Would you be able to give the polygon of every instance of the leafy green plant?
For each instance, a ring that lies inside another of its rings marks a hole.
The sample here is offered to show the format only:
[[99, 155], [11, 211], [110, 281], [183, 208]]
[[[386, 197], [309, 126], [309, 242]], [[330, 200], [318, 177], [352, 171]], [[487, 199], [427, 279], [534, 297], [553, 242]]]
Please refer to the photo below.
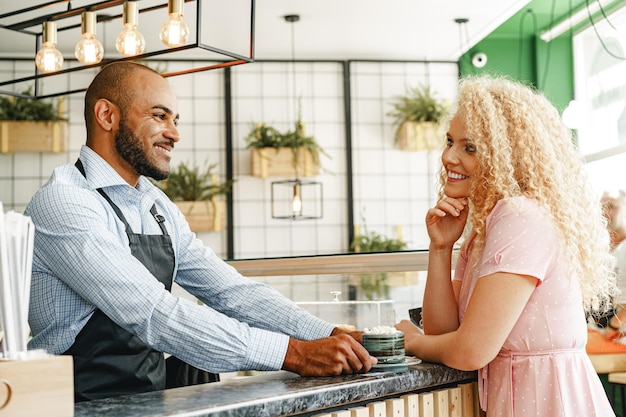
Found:
[[267, 147], [271, 147], [278, 148], [282, 147], [282, 134], [274, 128], [266, 125], [262, 122], [258, 122], [245, 138], [248, 148], [252, 148], [259, 149]]
[[154, 183], [173, 201], [204, 201], [211, 200], [214, 196], [227, 194], [231, 192], [233, 184], [235, 180], [229, 180], [222, 183], [213, 184], [213, 170], [218, 164], [210, 164], [203, 172], [197, 166], [191, 167], [183, 162], [178, 165], [178, 167], [170, 171], [169, 177], [165, 180]]
[[395, 124], [401, 124], [406, 121], [419, 122], [432, 122], [439, 123], [443, 116], [447, 112], [447, 107], [444, 101], [438, 99], [431, 90], [430, 86], [423, 85], [419, 85], [408, 89], [405, 96], [396, 97], [396, 101], [392, 103], [393, 109], [387, 114], [395, 118]]
[[[375, 232], [368, 232], [365, 227], [365, 233], [360, 235], [355, 236], [351, 243], [350, 248], [353, 252], [367, 253], [400, 251], [407, 248], [407, 243], [400, 239], [388, 238]], [[360, 274], [360, 280], [359, 285], [364, 295], [369, 300], [373, 300], [377, 295], [388, 299], [389, 293], [389, 286], [387, 282], [388, 274], [384, 272]]]
[[359, 252], [373, 253], [376, 252], [391, 252], [407, 249], [407, 243], [400, 239], [388, 238], [375, 232], [370, 232], [362, 235], [355, 236], [351, 244], [351, 250]]
[[318, 143], [313, 136], [307, 136], [305, 133], [305, 127], [304, 123], [301, 119], [301, 108], [299, 108], [298, 114], [298, 118], [294, 125], [294, 129], [283, 133], [272, 127], [260, 122], [255, 125], [246, 137], [247, 147], [258, 149], [270, 147], [278, 149], [283, 148], [290, 148], [293, 153], [293, 166], [297, 165], [298, 161], [298, 149], [303, 148], [310, 154], [312, 159], [315, 163], [319, 164], [320, 160], [320, 154], [328, 155]]
[[[67, 120], [59, 115], [59, 111], [52, 101], [47, 101], [22, 97], [8, 96], [0, 96], [0, 120], [5, 121], [52, 121]], [[32, 95], [32, 88], [29, 88], [21, 94], [28, 95]]]

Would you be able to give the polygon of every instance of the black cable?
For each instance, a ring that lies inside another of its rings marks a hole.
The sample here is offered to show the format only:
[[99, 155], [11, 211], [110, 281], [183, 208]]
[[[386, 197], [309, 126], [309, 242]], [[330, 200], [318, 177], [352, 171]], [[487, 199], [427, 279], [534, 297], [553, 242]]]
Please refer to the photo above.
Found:
[[468, 66], [472, 69], [472, 74], [476, 74], [475, 68], [472, 64], [472, 57], [470, 56], [469, 45], [470, 36], [469, 35], [468, 23], [467, 20], [464, 24], [466, 42], [466, 46], [467, 50], [466, 55], [465, 53], [467, 59], [465, 60], [468, 62]]
[[[608, 49], [604, 41], [599, 33], [595, 23], [593, 20], [591, 13], [589, 9], [589, 0], [586, 0], [587, 11], [589, 20], [598, 40], [605, 51], [607, 53], [611, 56], [619, 60], [626, 60], [626, 57], [616, 55]], [[602, 13], [606, 20], [608, 21], [605, 14], [601, 6]], [[610, 26], [614, 28], [614, 26], [609, 22]]]
[[[540, 83], [538, 81], [538, 88], [542, 91], [546, 80], [548, 72], [549, 64], [551, 56], [551, 46], [552, 42], [549, 42], [546, 48], [546, 59], [543, 76]], [[555, 12], [556, 0], [553, 0], [551, 8], [550, 21], [554, 23], [555, 16]]]
[[533, 34], [537, 32], [537, 21], [536, 16], [532, 9], [528, 9], [525, 14], [521, 17], [520, 21], [518, 37], [519, 41], [518, 50], [518, 79], [521, 79], [522, 66], [523, 52], [523, 46], [524, 42], [523, 33], [524, 21], [529, 14], [533, 19], [533, 27], [532, 32]]
[[464, 64], [463, 66], [463, 57], [464, 53], [463, 36], [462, 28], [461, 26], [463, 23], [461, 19], [456, 19], [456, 23], [458, 24], [459, 31], [458, 29], [459, 39], [460, 52], [459, 61], [463, 70], [465, 66]]
[[617, 31], [617, 28], [612, 24], [608, 18], [602, 5], [600, 1], [601, 0], [596, 0], [598, 4], [600, 10], [604, 18], [607, 22], [613, 29]]
[[[469, 48], [464, 47], [469, 45], [469, 34], [467, 26], [468, 19], [464, 18], [458, 18], [454, 20], [458, 24], [459, 32], [459, 38], [460, 50], [461, 54], [459, 57], [459, 62], [462, 72], [464, 72], [463, 69], [472, 69], [466, 71], [475, 74], [474, 68], [471, 64], [471, 57], [468, 56]], [[465, 29], [465, 34], [467, 39], [467, 43], [464, 42], [463, 37], [463, 29]]]

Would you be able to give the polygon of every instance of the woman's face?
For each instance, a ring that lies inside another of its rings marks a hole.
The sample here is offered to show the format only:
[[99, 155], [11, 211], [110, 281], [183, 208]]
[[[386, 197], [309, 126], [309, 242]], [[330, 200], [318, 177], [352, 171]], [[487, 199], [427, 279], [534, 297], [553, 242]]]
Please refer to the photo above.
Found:
[[444, 192], [446, 196], [454, 198], [463, 198], [468, 196], [472, 180], [472, 176], [476, 171], [478, 164], [476, 157], [476, 149], [471, 140], [466, 136], [466, 127], [464, 119], [457, 113], [451, 121], [447, 137], [447, 144], [442, 155], [442, 162], [447, 174], [447, 180], [444, 188]]

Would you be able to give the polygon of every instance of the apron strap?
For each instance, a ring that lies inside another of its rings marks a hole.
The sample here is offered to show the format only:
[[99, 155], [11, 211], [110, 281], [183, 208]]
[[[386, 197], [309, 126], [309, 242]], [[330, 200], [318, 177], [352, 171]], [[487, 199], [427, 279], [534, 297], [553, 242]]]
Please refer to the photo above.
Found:
[[[118, 217], [125, 225], [127, 235], [128, 234], [133, 234], [134, 233], [125, 218], [118, 206], [114, 204], [108, 195], [104, 191], [102, 188], [98, 188], [97, 190], [107, 201], [111, 206]], [[153, 216], [157, 222], [161, 230], [163, 235], [168, 235], [167, 229], [166, 229], [164, 224], [165, 220], [164, 216], [158, 214], [155, 204], [153, 204], [150, 210], [150, 212]], [[83, 164], [78, 158], [75, 165], [82, 175], [86, 178], [86, 173]]]

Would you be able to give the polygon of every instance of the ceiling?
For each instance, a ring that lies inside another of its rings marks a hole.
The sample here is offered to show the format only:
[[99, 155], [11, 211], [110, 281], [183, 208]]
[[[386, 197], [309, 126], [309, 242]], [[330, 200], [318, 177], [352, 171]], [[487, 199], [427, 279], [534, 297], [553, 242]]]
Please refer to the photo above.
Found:
[[[528, 0], [289, 0], [257, 0], [255, 8], [255, 59], [291, 59], [291, 32], [293, 28], [295, 59], [401, 59], [456, 60], [462, 52], [479, 41], [528, 4]], [[54, 3], [42, 9], [14, 17], [0, 17], [0, 25], [4, 26], [43, 15], [68, 10], [68, 4], [73, 8], [84, 7], [103, 2], [91, 0], [25, 0], [13, 1], [3, 0], [0, 4], [0, 15], [32, 6]], [[0, 57], [34, 56], [35, 36], [0, 28]], [[106, 54], [117, 54], [114, 48], [114, 38], [122, 23], [117, 19], [106, 24], [98, 23], [98, 37], [105, 45]], [[76, 28], [63, 38], [60, 32], [58, 47], [66, 59], [73, 57], [74, 46], [80, 35]], [[166, 13], [162, 8], [158, 20], [152, 23], [154, 13], [140, 15], [140, 30], [144, 33], [151, 28], [156, 32]], [[204, 9], [209, 10], [216, 4], [223, 4], [246, 11], [248, 0], [209, 1], [203, 0]], [[300, 22], [288, 24], [283, 17], [288, 14], [300, 14]], [[185, 6], [185, 20], [190, 20], [187, 11], [196, 7], [188, 2]], [[121, 5], [105, 11], [112, 14], [121, 14]], [[42, 32], [39, 24], [28, 29], [32, 32]], [[139, 0], [140, 8], [144, 5], [158, 0]], [[454, 23], [457, 18], [469, 19], [466, 24]], [[60, 27], [71, 19], [57, 21]], [[75, 17], [73, 24], [80, 23]]]

